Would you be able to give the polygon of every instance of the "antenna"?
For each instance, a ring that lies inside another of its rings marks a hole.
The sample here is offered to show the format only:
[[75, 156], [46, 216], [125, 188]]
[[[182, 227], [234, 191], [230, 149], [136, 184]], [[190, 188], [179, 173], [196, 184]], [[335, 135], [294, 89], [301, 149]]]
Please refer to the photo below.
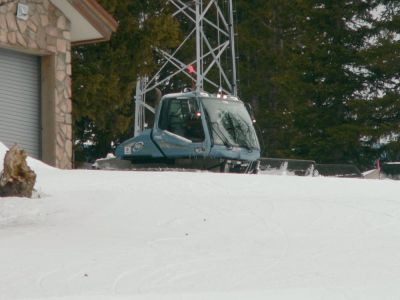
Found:
[[[150, 78], [146, 76], [138, 78], [135, 99], [135, 117], [134, 136], [139, 135], [145, 128], [145, 109], [154, 113], [155, 109], [146, 103], [146, 94], [156, 88], [165, 86], [176, 76], [182, 74], [189, 78], [192, 82], [195, 82], [194, 90], [198, 95], [203, 91], [205, 85], [210, 89], [214, 89], [234, 96], [238, 95], [237, 84], [237, 74], [235, 46], [235, 37], [233, 17], [233, 0], [168, 0], [167, 4], [173, 9], [173, 16], [183, 25], [191, 24], [191, 28], [179, 46], [173, 51], [158, 48], [154, 49], [165, 61], [156, 74]], [[193, 49], [193, 58], [184, 62], [181, 55], [182, 50], [195, 40], [195, 49]], [[231, 58], [227, 63], [223, 63], [220, 57], [224, 54]], [[165, 78], [161, 76], [165, 73], [169, 73]]]

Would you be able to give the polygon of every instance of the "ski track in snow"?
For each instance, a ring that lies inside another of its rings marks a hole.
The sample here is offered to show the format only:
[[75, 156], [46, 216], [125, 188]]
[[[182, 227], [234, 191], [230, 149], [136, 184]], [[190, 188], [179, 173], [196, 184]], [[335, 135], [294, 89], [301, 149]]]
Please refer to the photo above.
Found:
[[309, 178], [200, 173], [162, 172], [61, 171], [46, 166], [34, 160], [29, 161], [38, 174], [37, 188], [43, 197], [34, 199], [5, 198], [0, 200], [0, 300], [67, 300], [242, 299], [398, 299], [400, 289], [400, 182], [321, 178]]

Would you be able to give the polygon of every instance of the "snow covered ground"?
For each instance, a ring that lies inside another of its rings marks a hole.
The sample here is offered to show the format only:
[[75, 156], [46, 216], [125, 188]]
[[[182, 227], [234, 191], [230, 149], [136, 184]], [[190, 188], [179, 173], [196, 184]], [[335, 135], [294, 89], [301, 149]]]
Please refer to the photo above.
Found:
[[[400, 299], [400, 182], [356, 179], [313, 178], [200, 173], [164, 172], [60, 171], [33, 160], [28, 161], [39, 177], [36, 187], [41, 198], [30, 199], [0, 198], [0, 299], [97, 300], [216, 299]], [[0, 143], [0, 160], [4, 156], [5, 147]]]

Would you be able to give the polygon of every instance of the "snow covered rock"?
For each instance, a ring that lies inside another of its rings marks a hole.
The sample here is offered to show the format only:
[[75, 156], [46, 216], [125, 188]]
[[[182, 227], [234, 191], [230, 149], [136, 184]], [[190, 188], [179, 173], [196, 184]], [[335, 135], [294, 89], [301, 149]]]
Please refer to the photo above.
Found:
[[22, 149], [15, 145], [7, 152], [4, 158], [4, 168], [0, 175], [0, 197], [31, 197], [36, 180], [36, 176], [35, 172], [31, 170], [27, 164], [26, 160], [27, 156], [26, 152]]

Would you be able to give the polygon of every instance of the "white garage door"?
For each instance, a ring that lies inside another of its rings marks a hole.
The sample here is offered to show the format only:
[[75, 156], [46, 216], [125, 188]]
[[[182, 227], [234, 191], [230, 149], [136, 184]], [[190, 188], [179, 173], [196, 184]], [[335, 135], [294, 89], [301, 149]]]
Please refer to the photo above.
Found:
[[40, 61], [40, 57], [25, 54], [0, 48], [0, 141], [4, 144], [9, 147], [16, 143], [20, 145], [27, 151], [29, 155], [36, 158], [40, 158]]

